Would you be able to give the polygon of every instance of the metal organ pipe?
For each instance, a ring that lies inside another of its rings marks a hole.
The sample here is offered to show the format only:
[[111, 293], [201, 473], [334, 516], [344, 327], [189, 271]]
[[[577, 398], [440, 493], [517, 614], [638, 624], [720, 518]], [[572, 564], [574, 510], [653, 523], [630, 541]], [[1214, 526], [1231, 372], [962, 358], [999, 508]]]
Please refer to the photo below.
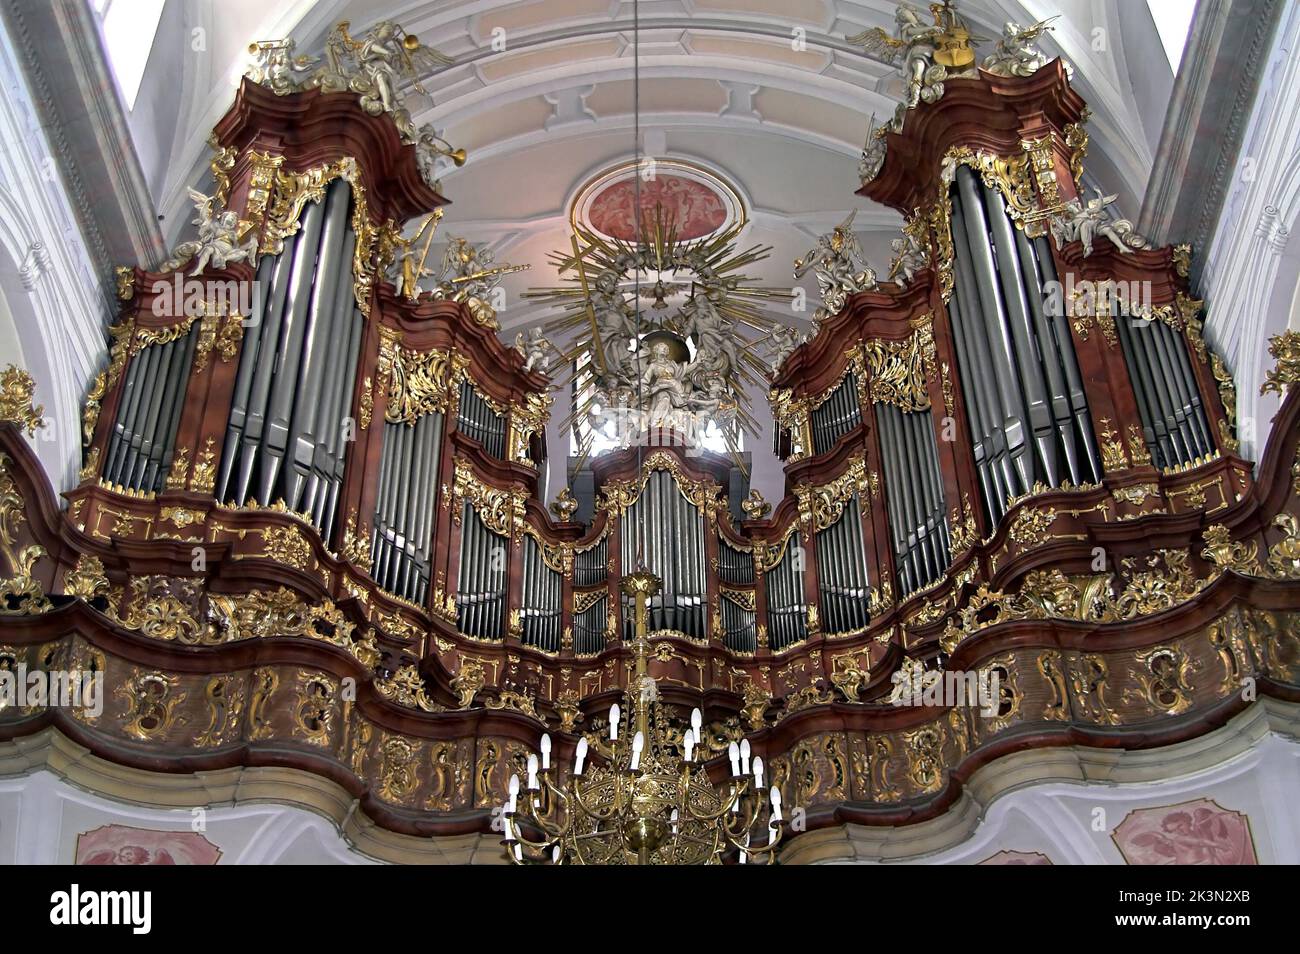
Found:
[[[1054, 348], [1064, 374], [1071, 416], [1078, 443], [1089, 466], [1083, 472], [1083, 479], [1099, 480], [1103, 472], [1099, 451], [1093, 431], [1085, 392], [1074, 348], [1065, 307], [1048, 314]], [[1037, 265], [1040, 289], [1060, 288], [1050, 243], [1046, 237], [1040, 236], [1033, 239], [1034, 258]], [[1043, 310], [1047, 313], [1046, 302], [1058, 302], [1064, 305], [1063, 297], [1058, 294], [1044, 297]]]
[[1213, 451], [1214, 444], [1210, 436], [1198, 385], [1185, 342], [1179, 334], [1158, 320], [1119, 316], [1115, 320], [1122, 352], [1133, 383], [1145, 440], [1159, 469], [1187, 463]]
[[195, 321], [186, 332], [173, 340], [149, 345], [137, 353], [128, 371], [121, 400], [112, 426], [106, 465], [102, 473], [106, 481], [126, 487], [147, 491], [161, 491], [174, 450], [175, 437], [186, 382], [191, 369], [200, 327]]
[[970, 269], [974, 279], [979, 317], [991, 362], [990, 369], [1000, 397], [1001, 424], [1012, 466], [1018, 478], [1018, 492], [1027, 491], [1033, 484], [1036, 476], [1025, 433], [1026, 417], [1016, 382], [1013, 346], [1000, 298], [988, 223], [974, 174], [963, 165], [956, 169], [958, 194], [954, 203], [954, 233], [959, 209], [964, 227], [960, 239], [954, 234], [954, 246], [959, 249], [955, 269]]
[[951, 312], [970, 423], [982, 446], [974, 448], [985, 509], [995, 522], [1006, 513], [1008, 498], [1028, 493], [1039, 478], [1054, 486], [1065, 480], [1076, 483], [1100, 479], [1099, 452], [1091, 429], [1085, 395], [1064, 311], [1049, 314], [1044, 303], [1044, 283], [1057, 280], [1050, 247], [1041, 237], [1032, 242], [1012, 223], [1001, 191], [979, 181], [973, 170], [959, 165], [951, 195], [955, 270]]

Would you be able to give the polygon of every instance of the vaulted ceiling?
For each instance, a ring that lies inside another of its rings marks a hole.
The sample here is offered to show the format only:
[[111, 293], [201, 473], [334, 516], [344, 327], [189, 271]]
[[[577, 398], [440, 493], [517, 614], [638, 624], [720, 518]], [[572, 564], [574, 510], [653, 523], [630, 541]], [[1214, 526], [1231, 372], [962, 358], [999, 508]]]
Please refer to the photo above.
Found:
[[[262, 0], [223, 0], [219, 3], [167, 4], [132, 120], [134, 138], [169, 239], [176, 240], [189, 219], [185, 188], [202, 180], [209, 153], [204, 142], [242, 75], [250, 40], [293, 36], [302, 51], [318, 51], [333, 23], [349, 19], [355, 31], [388, 17], [456, 60], [424, 83], [430, 96], [413, 95], [416, 122], [430, 121], [471, 154], [467, 166], [444, 175], [444, 193], [453, 200], [441, 229], [494, 247], [498, 260], [532, 264], [532, 271], [509, 277], [505, 327], [536, 322], [538, 308], [517, 295], [529, 286], [553, 282], [545, 254], [567, 244], [568, 209], [574, 194], [593, 174], [633, 154], [633, 3], [616, 0], [300, 0], [269, 4]], [[891, 115], [902, 89], [891, 68], [862, 54], [843, 39], [871, 25], [892, 29], [894, 3], [881, 0], [642, 0], [637, 11], [640, 25], [640, 126], [644, 153], [702, 163], [735, 185], [750, 215], [747, 242], [774, 246], [772, 258], [752, 272], [769, 284], [790, 284], [790, 261], [851, 210], [869, 260], [881, 271], [901, 220], [897, 214], [856, 197], [856, 167], [869, 116]], [[1092, 106], [1090, 172], [1107, 190], [1120, 192], [1124, 214], [1137, 215], [1172, 78], [1145, 5], [1110, 0], [965, 0], [958, 7], [976, 33], [995, 38], [1006, 19], [1026, 23], [1060, 13], [1046, 50], [1064, 55], [1075, 67], [1075, 83]]]

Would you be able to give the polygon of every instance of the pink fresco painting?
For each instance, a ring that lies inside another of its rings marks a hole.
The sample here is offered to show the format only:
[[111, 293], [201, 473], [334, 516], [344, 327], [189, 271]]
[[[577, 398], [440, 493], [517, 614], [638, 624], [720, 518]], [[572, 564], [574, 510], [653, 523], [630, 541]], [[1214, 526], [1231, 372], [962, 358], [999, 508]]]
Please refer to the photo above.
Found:
[[[653, 180], [640, 182], [640, 202], [643, 223], [652, 227], [656, 206], [662, 206], [664, 220], [674, 222], [678, 239], [690, 240], [711, 234], [726, 224], [727, 208], [720, 196], [706, 185], [692, 179], [670, 174], [659, 174]], [[635, 202], [636, 180], [630, 177], [606, 186], [592, 201], [586, 214], [590, 225], [603, 234], [626, 241], [633, 241], [637, 238], [635, 224]]]
[[1137, 810], [1129, 814], [1116, 829], [1112, 837], [1127, 863], [1146, 865], [1253, 865], [1258, 863], [1248, 818], [1242, 813], [1226, 809], [1210, 799], [1200, 799], [1179, 804]]
[[1052, 865], [1051, 859], [1040, 853], [1003, 850], [977, 863], [979, 865], [997, 866], [1002, 865]]
[[78, 834], [75, 864], [105, 866], [120, 865], [216, 865], [222, 851], [200, 833], [184, 831], [171, 831], [143, 829], [113, 824]]

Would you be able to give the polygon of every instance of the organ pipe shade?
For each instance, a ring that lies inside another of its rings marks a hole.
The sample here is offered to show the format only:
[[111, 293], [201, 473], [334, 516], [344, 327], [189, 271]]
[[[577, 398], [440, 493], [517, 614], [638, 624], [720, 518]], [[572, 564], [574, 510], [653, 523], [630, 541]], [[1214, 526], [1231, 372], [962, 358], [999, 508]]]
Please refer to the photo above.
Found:
[[951, 189], [954, 285], [949, 308], [982, 502], [991, 522], [1005, 515], [1008, 499], [1028, 493], [1039, 480], [1051, 486], [1099, 481], [1101, 467], [1073, 342], [1063, 309], [1047, 306], [1061, 297], [1044, 295], [1048, 287], [1059, 287], [1047, 238], [1028, 239], [1010, 218], [1003, 196], [964, 165], [957, 167]]
[[459, 632], [478, 638], [501, 638], [503, 629], [508, 538], [492, 531], [484, 524], [471, 504], [466, 501], [462, 507], [460, 560], [456, 598]]
[[498, 459], [505, 459], [506, 416], [498, 414], [469, 381], [461, 381], [457, 425], [459, 430], [480, 443], [488, 454]]
[[520, 614], [522, 631], [520, 642], [553, 653], [560, 651], [561, 627], [562, 574], [547, 565], [541, 548], [532, 536], [525, 535], [523, 547], [523, 590]]
[[162, 491], [175, 451], [175, 438], [186, 385], [193, 363], [200, 322], [195, 320], [186, 333], [171, 341], [149, 345], [137, 353], [127, 370], [123, 390], [111, 431], [103, 479], [116, 485], [148, 492]]
[[908, 412], [877, 401], [875, 409], [881, 445], [887, 513], [897, 579], [901, 593], [907, 595], [940, 578], [949, 566], [950, 540], [933, 426], [930, 412]]
[[[661, 470], [649, 472], [643, 493], [624, 512], [620, 525], [622, 571], [629, 574], [642, 565], [661, 579], [661, 590], [649, 600], [649, 630], [672, 630], [697, 639], [706, 639], [705, 616], [705, 574], [704, 519], [700, 510], [683, 496], [671, 473]], [[630, 637], [633, 624], [632, 597], [623, 596], [625, 627]]]
[[805, 639], [807, 635], [807, 605], [804, 598], [804, 552], [793, 535], [788, 539], [777, 565], [766, 571], [764, 577], [767, 596], [769, 647], [775, 651]]
[[385, 422], [372, 534], [372, 577], [382, 588], [417, 603], [423, 603], [429, 587], [433, 522], [435, 516], [445, 416], [440, 412], [432, 412], [419, 417], [414, 424]]
[[725, 647], [735, 652], [754, 653], [757, 649], [755, 611], [746, 609], [738, 602], [723, 594], [719, 602], [719, 609], [723, 630], [723, 639]]
[[1155, 465], [1161, 470], [1188, 463], [1213, 452], [1214, 447], [1187, 345], [1182, 336], [1160, 321], [1116, 315], [1114, 319], [1125, 362], [1134, 387], [1144, 439]]
[[819, 455], [830, 451], [842, 436], [857, 427], [861, 422], [861, 410], [859, 405], [856, 375], [850, 371], [841, 380], [839, 384], [810, 415], [810, 420], [814, 454]]
[[821, 625], [826, 633], [845, 633], [865, 628], [869, 618], [870, 595], [859, 501], [855, 495], [847, 501], [838, 520], [815, 534], [816, 545]]
[[352, 196], [350, 184], [340, 178], [329, 185], [323, 198], [305, 206], [298, 232], [286, 239], [280, 255], [263, 257], [258, 264], [256, 306], [245, 330], [215, 497], [242, 505], [251, 500], [266, 505], [282, 500], [293, 511], [306, 513], [328, 541], [336, 522], [337, 501], [342, 482], [353, 395], [364, 322], [353, 295], [352, 261], [357, 237], [351, 228]]
[[603, 537], [598, 542], [582, 550], [576, 550], [574, 556], [574, 587], [589, 587], [605, 583], [607, 578], [608, 537]]
[[719, 536], [719, 551], [718, 578], [721, 583], [733, 585], [750, 585], [755, 582], [753, 552], [739, 549], [731, 545], [725, 537]]
[[577, 655], [596, 655], [604, 649], [606, 643], [608, 596], [603, 594], [581, 612], [574, 612], [574, 650]]

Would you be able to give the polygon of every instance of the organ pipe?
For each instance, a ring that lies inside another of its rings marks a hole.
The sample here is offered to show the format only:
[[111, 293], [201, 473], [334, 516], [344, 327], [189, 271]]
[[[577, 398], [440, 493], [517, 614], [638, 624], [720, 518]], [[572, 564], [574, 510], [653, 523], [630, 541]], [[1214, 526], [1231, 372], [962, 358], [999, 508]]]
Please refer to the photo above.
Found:
[[1213, 452], [1214, 446], [1185, 341], [1179, 334], [1159, 320], [1117, 315], [1114, 319], [1122, 352], [1133, 384], [1144, 438], [1156, 466], [1165, 469], [1189, 463]]
[[153, 492], [162, 490], [174, 454], [176, 432], [186, 382], [190, 373], [200, 329], [196, 321], [186, 333], [173, 340], [149, 345], [139, 352], [127, 371], [122, 400], [112, 427], [104, 479], [119, 486]]
[[[252, 499], [264, 505], [281, 500], [292, 510], [305, 513], [328, 540], [333, 532], [346, 448], [343, 426], [355, 386], [363, 323], [352, 292], [352, 261], [356, 238], [351, 226], [353, 199], [349, 182], [338, 178], [327, 187], [324, 198], [307, 204], [298, 231], [286, 239], [280, 255], [263, 257], [258, 267], [257, 320], [249, 323], [243, 343], [216, 490], [217, 497], [241, 505]], [[394, 566], [393, 554], [384, 554]]]
[[[1045, 283], [1056, 281], [1049, 248], [1041, 238], [1031, 243], [1012, 222], [1000, 191], [980, 181], [972, 170], [962, 164], [956, 168], [951, 196], [954, 257], [954, 284], [950, 312], [982, 498], [990, 520], [997, 521], [1006, 513], [1008, 499], [1029, 493], [1038, 480], [1054, 486], [1066, 481], [1076, 484], [1100, 479], [1101, 469], [1073, 345], [1063, 315], [1049, 314], [1045, 306]], [[923, 547], [922, 563], [935, 558], [933, 547]]]

